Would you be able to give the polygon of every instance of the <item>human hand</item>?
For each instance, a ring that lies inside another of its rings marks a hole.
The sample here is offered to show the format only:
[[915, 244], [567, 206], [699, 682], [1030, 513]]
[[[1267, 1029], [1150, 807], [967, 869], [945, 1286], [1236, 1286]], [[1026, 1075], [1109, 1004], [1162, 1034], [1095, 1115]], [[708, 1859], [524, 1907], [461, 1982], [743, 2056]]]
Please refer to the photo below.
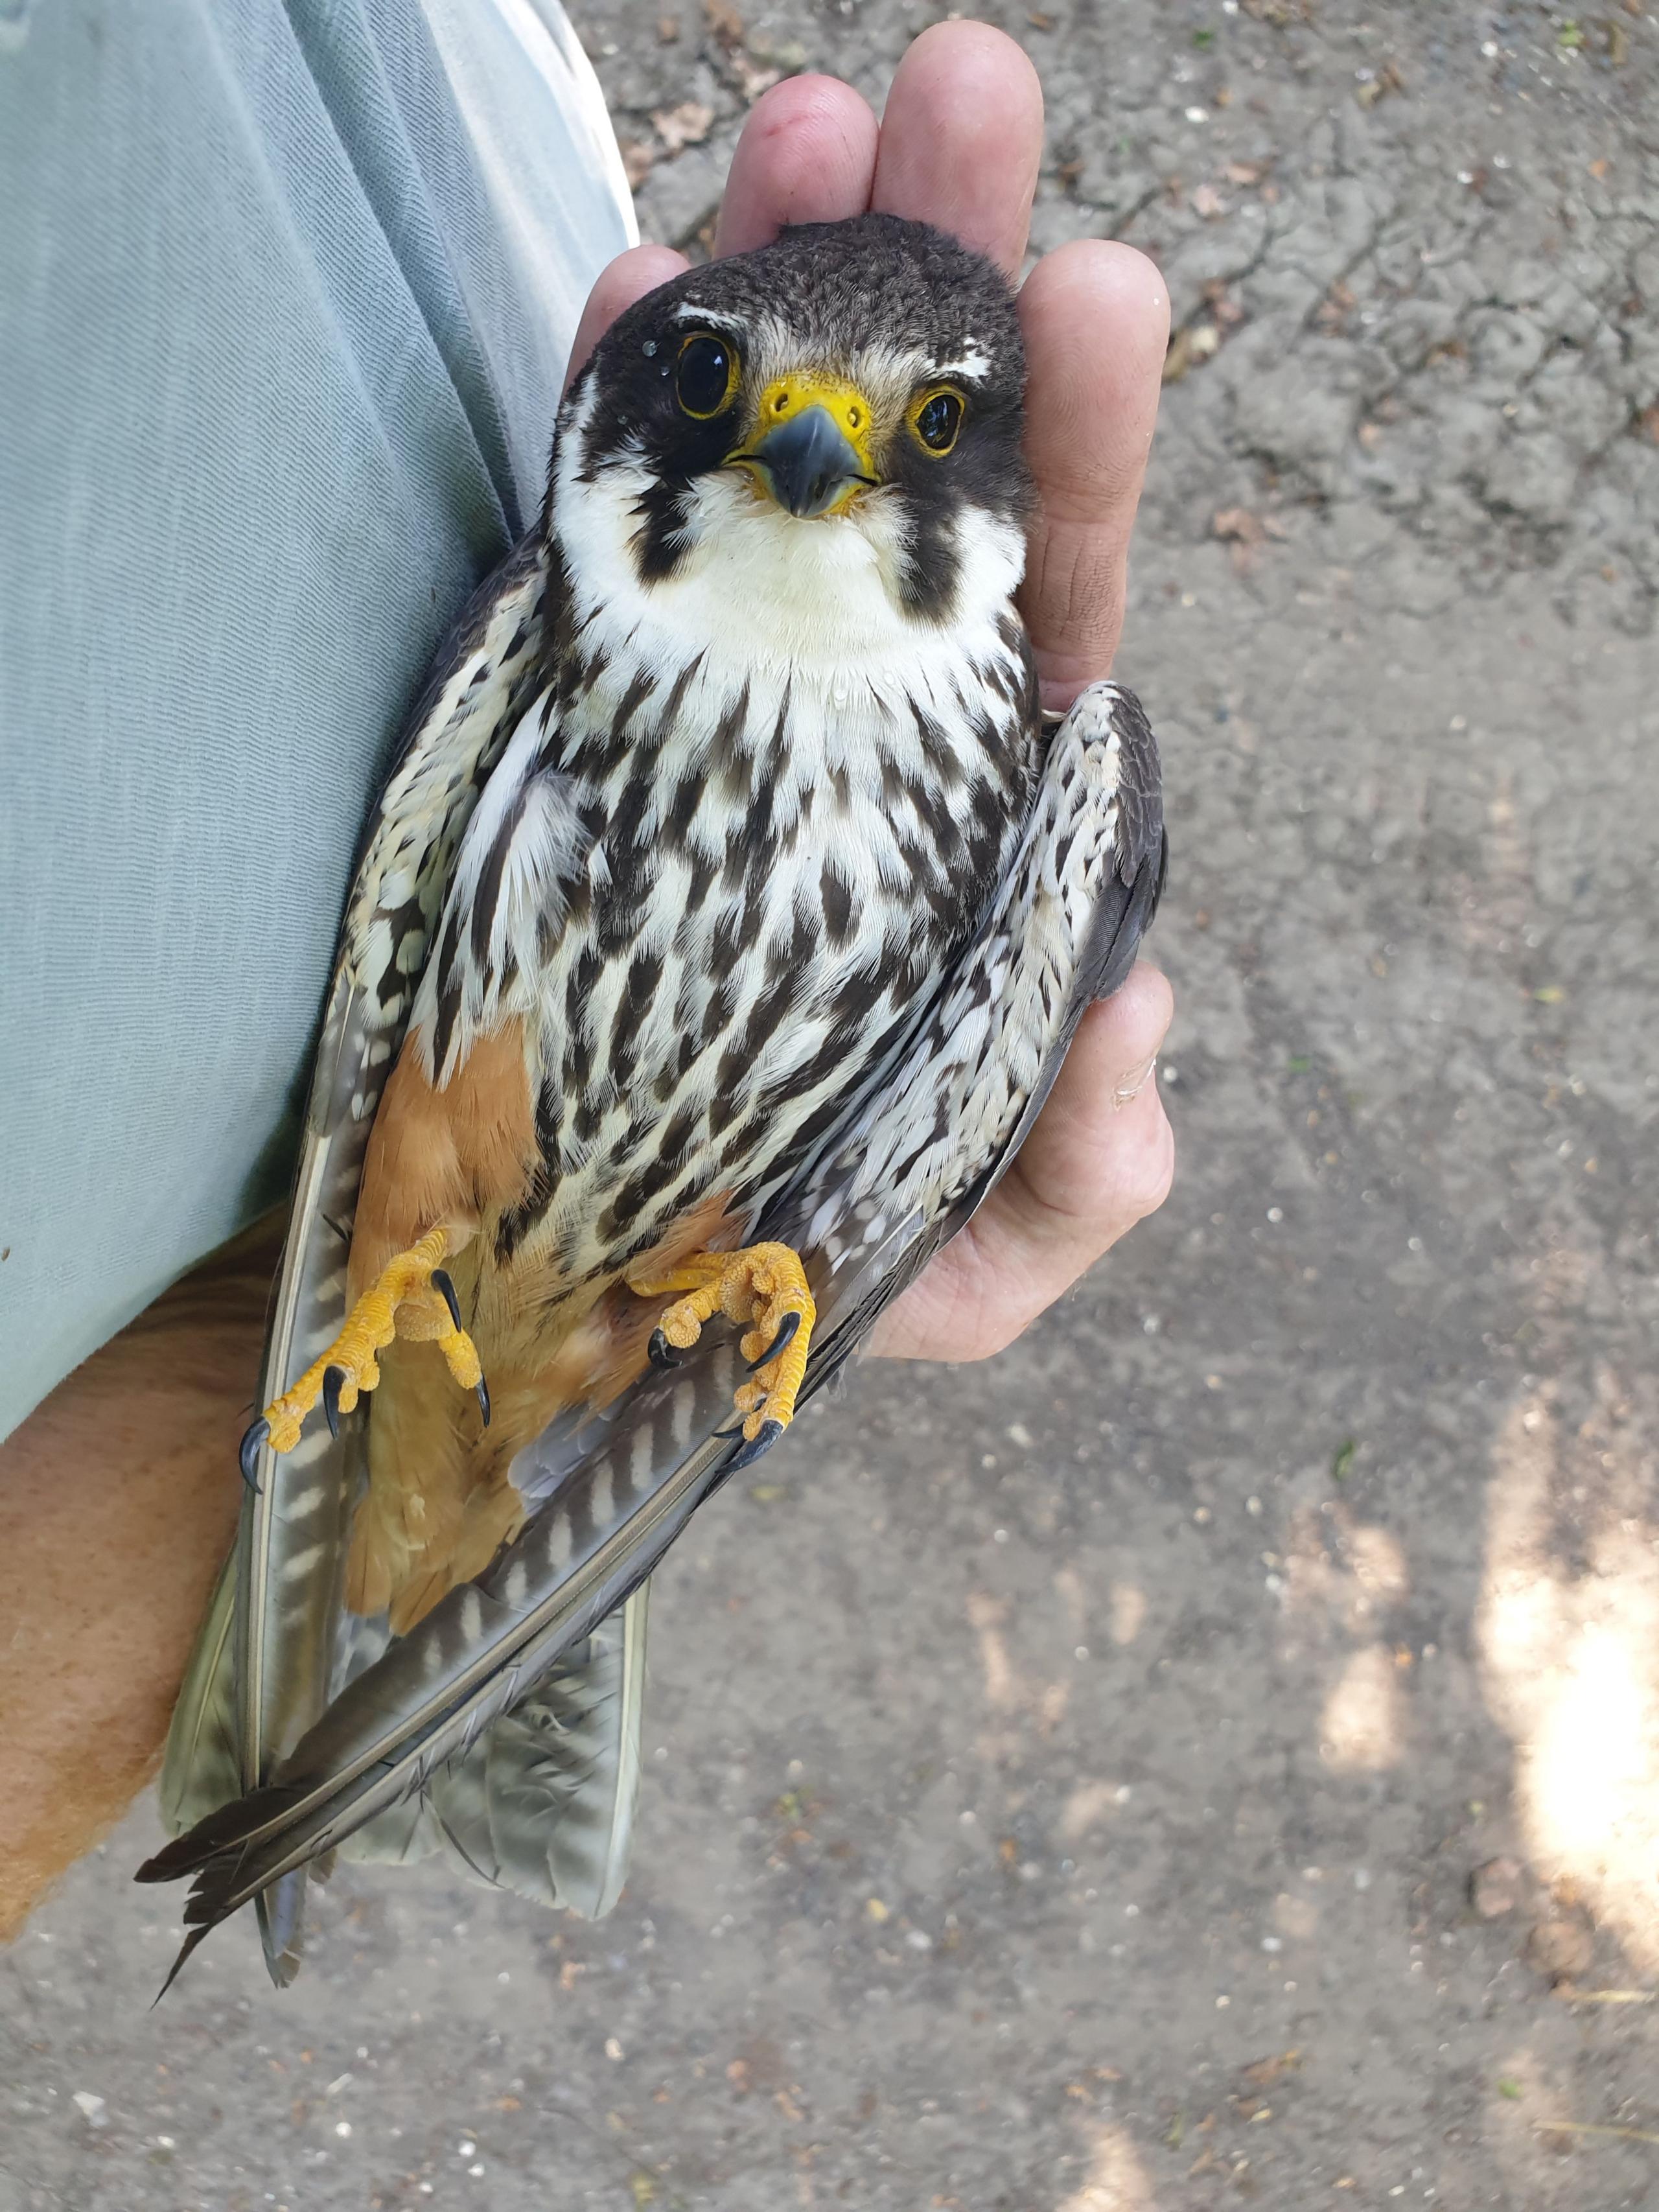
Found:
[[[982, 23], [940, 23], [917, 38], [898, 67], [881, 123], [852, 88], [826, 76], [795, 76], [772, 88], [751, 111], [736, 151], [715, 236], [717, 255], [766, 244], [785, 223], [844, 219], [872, 208], [938, 224], [1017, 276], [1024, 257], [1042, 139], [1042, 100], [1035, 69], [1012, 40]], [[1122, 619], [1128, 544], [1153, 428], [1168, 332], [1168, 297], [1156, 266], [1130, 246], [1086, 240], [1066, 246], [1041, 261], [1018, 294], [1029, 367], [1026, 447], [1040, 494], [1022, 599], [1048, 707], [1066, 708], [1085, 684], [1109, 673]], [[1000, 1350], [1168, 1194], [1173, 1164], [1173, 1138], [1152, 1074], [1173, 1006], [1165, 978], [1141, 962], [1116, 995], [1089, 1010], [1050, 1097], [1012, 1169], [975, 1218], [886, 1316], [872, 1345], [879, 1355], [963, 1360]], [[573, 350], [573, 373], [616, 315], [688, 264], [669, 248], [645, 245], [617, 258], [595, 285]]]

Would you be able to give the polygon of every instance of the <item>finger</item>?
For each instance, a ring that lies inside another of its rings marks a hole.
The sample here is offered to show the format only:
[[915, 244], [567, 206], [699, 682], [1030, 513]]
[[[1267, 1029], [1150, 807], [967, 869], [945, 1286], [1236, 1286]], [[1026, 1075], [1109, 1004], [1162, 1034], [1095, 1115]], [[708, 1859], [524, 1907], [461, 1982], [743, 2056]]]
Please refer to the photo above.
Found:
[[662, 246], [645, 245], [627, 250], [611, 262], [597, 278], [580, 316], [566, 374], [565, 387], [569, 386], [610, 325], [633, 303], [691, 265], [684, 255]]
[[981, 1214], [984, 1232], [1007, 1239], [1022, 1257], [1055, 1253], [1072, 1271], [1066, 1282], [1164, 1200], [1173, 1157], [1154, 1076], [1156, 1058], [1173, 1016], [1173, 996], [1166, 976], [1142, 960], [1118, 994], [1088, 1010], [1049, 1098], [1011, 1171]]
[[842, 220], [863, 213], [867, 208], [875, 170], [878, 127], [872, 108], [851, 87], [829, 76], [813, 75], [789, 78], [767, 92], [750, 112], [734, 154], [717, 225], [714, 252], [720, 256], [749, 251], [770, 242], [785, 224]]
[[1155, 1057], [1169, 1025], [1173, 1003], [1167, 980], [1141, 962], [1116, 996], [1089, 1010], [1052, 1093], [1010, 1172], [963, 1233], [951, 1243], [886, 1317], [872, 1345], [876, 1355], [957, 1359], [981, 1358], [1002, 1348], [1079, 1279], [1127, 1231], [1164, 1201], [1173, 1170], [1173, 1139], [1155, 1079]]
[[1170, 321], [1167, 291], [1155, 265], [1133, 248], [1117, 243], [1081, 240], [1058, 249], [1042, 262], [1021, 289], [1019, 306], [1028, 356], [1026, 451], [1039, 491], [1039, 518], [1032, 531], [1021, 605], [1035, 645], [1046, 706], [1064, 708], [1085, 684], [1108, 674], [1121, 625], [1130, 537], [1153, 433]]
[[1015, 41], [984, 23], [963, 21], [937, 24], [913, 41], [896, 71], [883, 117], [872, 203], [876, 210], [933, 223], [998, 263], [1012, 279], [1018, 273], [1024, 252], [1042, 144], [1042, 95], [1036, 70]]

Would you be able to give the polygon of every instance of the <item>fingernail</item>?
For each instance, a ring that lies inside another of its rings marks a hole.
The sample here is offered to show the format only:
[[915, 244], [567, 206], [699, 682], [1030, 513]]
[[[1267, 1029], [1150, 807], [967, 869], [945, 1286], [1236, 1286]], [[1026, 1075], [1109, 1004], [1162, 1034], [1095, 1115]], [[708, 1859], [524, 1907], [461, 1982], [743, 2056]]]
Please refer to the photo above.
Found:
[[1112, 1091], [1112, 1104], [1115, 1110], [1121, 1110], [1133, 1102], [1139, 1094], [1153, 1074], [1157, 1066], [1157, 1055], [1153, 1054], [1140, 1065], [1121, 1078]]

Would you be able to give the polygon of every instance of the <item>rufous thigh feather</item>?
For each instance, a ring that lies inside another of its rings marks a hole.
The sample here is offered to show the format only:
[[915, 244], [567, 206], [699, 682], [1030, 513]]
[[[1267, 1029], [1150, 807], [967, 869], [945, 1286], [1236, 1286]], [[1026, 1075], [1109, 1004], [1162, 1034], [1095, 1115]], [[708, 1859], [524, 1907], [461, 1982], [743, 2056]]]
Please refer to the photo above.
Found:
[[[394, 1254], [441, 1222], [466, 1236], [449, 1268], [465, 1319], [480, 1352], [492, 1404], [489, 1427], [428, 1343], [400, 1340], [385, 1347], [368, 1418], [369, 1491], [358, 1510], [347, 1571], [347, 1605], [360, 1614], [388, 1611], [393, 1632], [404, 1633], [455, 1583], [475, 1577], [522, 1524], [525, 1507], [507, 1474], [515, 1455], [566, 1407], [608, 1405], [644, 1370], [656, 1309], [631, 1293], [613, 1271], [573, 1284], [532, 1237], [506, 1259], [495, 1249], [495, 1225], [526, 1193], [536, 1164], [534, 1117], [518, 1024], [478, 1043], [441, 1091], [430, 1084], [410, 1043], [389, 1082], [368, 1151], [350, 1265], [354, 1291]], [[647, 1261], [669, 1267], [685, 1253], [737, 1240], [725, 1195], [713, 1193], [688, 1211]]]

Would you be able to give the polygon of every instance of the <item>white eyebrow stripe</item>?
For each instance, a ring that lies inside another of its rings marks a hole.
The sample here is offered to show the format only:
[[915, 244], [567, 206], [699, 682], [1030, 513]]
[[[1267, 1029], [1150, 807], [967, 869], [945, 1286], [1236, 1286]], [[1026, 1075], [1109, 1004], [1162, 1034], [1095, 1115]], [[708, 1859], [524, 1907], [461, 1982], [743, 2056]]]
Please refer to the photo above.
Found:
[[743, 319], [708, 309], [693, 301], [682, 301], [673, 311], [674, 320], [683, 323], [690, 322], [706, 327], [727, 331], [742, 336], [749, 327]]
[[941, 377], [953, 377], [968, 381], [981, 381], [989, 374], [990, 363], [987, 356], [975, 346], [970, 346], [957, 361], [939, 363], [930, 373]]

